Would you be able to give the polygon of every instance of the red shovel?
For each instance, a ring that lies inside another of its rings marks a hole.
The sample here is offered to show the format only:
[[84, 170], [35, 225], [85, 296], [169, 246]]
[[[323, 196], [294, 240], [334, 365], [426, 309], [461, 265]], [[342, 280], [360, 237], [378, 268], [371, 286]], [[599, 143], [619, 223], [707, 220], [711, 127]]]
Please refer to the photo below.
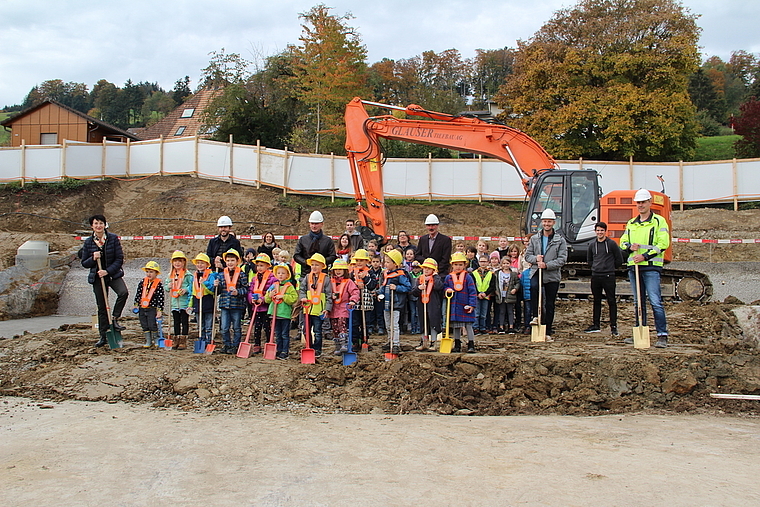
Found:
[[250, 358], [251, 352], [250, 336], [254, 325], [255, 319], [251, 318], [246, 335], [245, 340], [239, 344], [238, 350], [236, 356], [245, 359]]
[[274, 300], [271, 328], [269, 341], [264, 345], [264, 353], [263, 355], [264, 359], [272, 360], [276, 359], [275, 327], [276, 321], [276, 316], [277, 306], [280, 302], [278, 300]]
[[306, 305], [304, 308], [304, 325], [305, 347], [301, 351], [301, 364], [315, 364], [315, 352], [313, 348], [311, 348], [310, 335], [309, 317], [309, 313], [310, 305]]

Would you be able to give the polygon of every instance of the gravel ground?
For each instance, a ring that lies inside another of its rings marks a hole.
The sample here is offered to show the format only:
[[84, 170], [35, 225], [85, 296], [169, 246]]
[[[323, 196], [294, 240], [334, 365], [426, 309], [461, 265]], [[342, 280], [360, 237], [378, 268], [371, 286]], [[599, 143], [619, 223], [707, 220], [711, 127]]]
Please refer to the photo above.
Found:
[[712, 301], [724, 301], [726, 297], [733, 296], [747, 304], [760, 299], [760, 262], [724, 262], [718, 263], [696, 262], [674, 262], [669, 265], [675, 269], [683, 269], [699, 271], [708, 275], [713, 285]]

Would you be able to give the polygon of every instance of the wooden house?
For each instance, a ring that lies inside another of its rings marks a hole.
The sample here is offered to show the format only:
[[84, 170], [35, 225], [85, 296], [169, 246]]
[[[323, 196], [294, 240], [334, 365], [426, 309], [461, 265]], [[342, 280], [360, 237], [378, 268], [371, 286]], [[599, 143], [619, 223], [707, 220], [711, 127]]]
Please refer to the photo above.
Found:
[[1, 122], [0, 125], [11, 131], [11, 146], [60, 144], [65, 140], [92, 143], [100, 143], [104, 140], [118, 142], [125, 142], [129, 139], [134, 140], [139, 140], [137, 136], [50, 99], [25, 110]]

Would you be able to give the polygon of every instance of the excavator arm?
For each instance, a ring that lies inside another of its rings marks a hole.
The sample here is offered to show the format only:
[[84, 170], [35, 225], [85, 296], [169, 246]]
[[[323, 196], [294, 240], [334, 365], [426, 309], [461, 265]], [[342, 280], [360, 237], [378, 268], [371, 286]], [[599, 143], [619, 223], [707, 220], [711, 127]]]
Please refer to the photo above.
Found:
[[[358, 96], [347, 105], [345, 114], [346, 134], [346, 149], [357, 201], [357, 212], [361, 225], [371, 228], [377, 235], [385, 237], [387, 233], [382, 174], [382, 154], [379, 138], [394, 139], [488, 156], [501, 160], [516, 168], [527, 194], [531, 192], [533, 183], [540, 173], [559, 168], [553, 158], [534, 140], [522, 132], [499, 123], [493, 123], [474, 117], [428, 111], [416, 105], [410, 105], [405, 108], [361, 100]], [[365, 105], [403, 111], [408, 115], [427, 119], [403, 119], [388, 115], [369, 117]]]

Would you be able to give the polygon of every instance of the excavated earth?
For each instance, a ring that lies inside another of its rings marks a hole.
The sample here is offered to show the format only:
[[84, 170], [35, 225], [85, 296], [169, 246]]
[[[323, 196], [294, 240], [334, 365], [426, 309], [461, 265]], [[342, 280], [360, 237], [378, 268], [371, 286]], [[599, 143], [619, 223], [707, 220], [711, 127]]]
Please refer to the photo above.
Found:
[[[760, 394], [760, 356], [730, 310], [742, 304], [730, 298], [724, 302], [667, 304], [672, 346], [666, 349], [635, 350], [612, 338], [607, 331], [588, 335], [579, 331], [590, 323], [590, 301], [559, 301], [555, 344], [533, 344], [523, 335], [479, 335], [477, 354], [415, 353], [416, 337], [402, 336], [403, 353], [398, 361], [386, 362], [379, 351], [380, 337], [371, 338], [375, 350], [360, 354], [357, 363], [343, 367], [340, 358], [326, 355], [315, 365], [301, 365], [298, 359], [299, 344], [294, 340], [289, 361], [267, 361], [258, 356], [247, 360], [225, 355], [198, 355], [188, 351], [146, 350], [140, 347], [139, 325], [133, 317], [126, 317], [125, 348], [113, 351], [93, 348], [97, 333], [85, 325], [67, 325], [53, 331], [0, 340], [0, 395], [22, 396], [42, 400], [86, 400], [135, 402], [182, 410], [217, 411], [247, 411], [262, 408], [308, 413], [406, 413], [476, 415], [546, 414], [596, 414], [640, 411], [663, 412], [722, 412], [756, 415], [758, 402], [712, 399], [710, 392]], [[0, 192], [1, 269], [12, 265], [16, 247], [28, 239], [46, 239], [53, 251], [76, 252], [87, 215], [105, 212], [113, 231], [123, 235], [214, 234], [215, 218], [224, 213], [232, 216], [239, 234], [303, 234], [314, 203], [306, 198], [282, 198], [278, 192], [186, 177], [170, 177], [139, 180], [95, 182], [60, 196], [39, 191]], [[446, 234], [482, 236], [519, 235], [519, 211], [510, 206], [470, 203], [434, 205], [413, 203], [392, 207], [393, 229], [421, 235], [421, 223], [428, 212], [439, 214]], [[675, 213], [674, 235], [682, 237], [753, 238], [760, 232], [760, 210], [734, 212], [705, 209]], [[756, 245], [676, 245], [674, 252], [676, 260], [740, 262], [760, 260]], [[205, 250], [206, 240], [149, 240], [124, 242], [128, 258], [167, 257], [175, 247], [192, 253]], [[326, 233], [339, 234], [352, 208], [324, 208]], [[630, 335], [633, 316], [629, 303], [621, 302], [620, 330], [623, 336]], [[260, 241], [243, 240], [244, 247]]]

